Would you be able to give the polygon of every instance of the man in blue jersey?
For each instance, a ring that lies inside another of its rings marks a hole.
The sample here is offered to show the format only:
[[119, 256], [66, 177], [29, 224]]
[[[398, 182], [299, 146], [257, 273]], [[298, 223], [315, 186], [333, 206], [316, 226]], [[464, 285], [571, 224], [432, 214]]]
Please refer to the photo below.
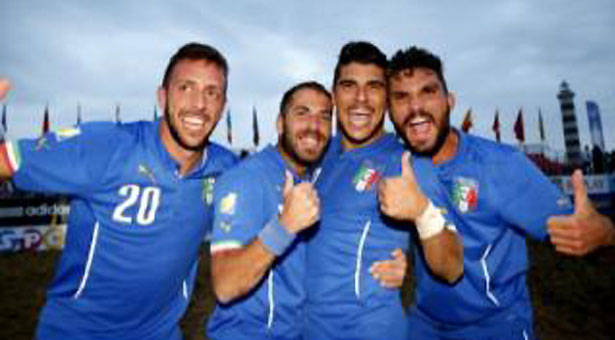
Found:
[[[399, 289], [384, 287], [377, 281], [378, 275], [371, 275], [370, 270], [379, 266], [379, 260], [408, 249], [410, 230], [414, 228], [413, 224], [388, 218], [381, 212], [378, 199], [378, 184], [384, 178], [396, 178], [401, 175], [414, 178], [415, 170], [409, 165], [407, 157], [402, 157], [404, 148], [395, 135], [384, 133], [384, 119], [386, 107], [386, 56], [375, 46], [367, 42], [350, 42], [341, 49], [333, 80], [333, 96], [337, 111], [339, 134], [332, 141], [322, 163], [322, 170], [317, 186], [321, 201], [321, 217], [317, 230], [308, 242], [307, 257], [308, 265], [307, 288], [308, 292], [306, 338], [313, 340], [336, 339], [359, 339], [382, 340], [407, 339], [406, 320], [402, 308]], [[425, 194], [431, 198], [431, 189], [424, 185], [430, 183], [429, 174], [419, 169], [417, 176], [421, 189], [416, 185], [410, 189], [410, 203], [413, 209], [411, 220], [416, 223], [421, 239], [422, 252], [432, 265], [432, 271], [447, 281], [455, 281], [463, 272], [461, 245], [453, 227], [442, 213], [433, 208], [433, 204], [440, 206], [439, 202], [427, 200]], [[433, 236], [431, 230], [442, 227], [446, 230]], [[427, 206], [432, 206], [428, 216], [423, 216]]]
[[[319, 176], [318, 162], [323, 154], [331, 134], [331, 94], [321, 85], [314, 82], [305, 82], [292, 87], [283, 95], [277, 120], [278, 144], [264, 149], [221, 177], [215, 189], [215, 215], [211, 249], [212, 253], [212, 280], [219, 303], [209, 321], [208, 334], [211, 339], [305, 339], [304, 322], [306, 271], [305, 239], [310, 228], [319, 218], [321, 207], [318, 196], [312, 184]], [[383, 260], [374, 271], [380, 278], [381, 285], [401, 286], [405, 268], [405, 258], [398, 256], [391, 260]]]
[[315, 82], [304, 82], [293, 87], [284, 94], [277, 119], [278, 143], [250, 157], [221, 177], [217, 183], [214, 193], [215, 213], [211, 247], [213, 286], [219, 302], [209, 321], [208, 336], [213, 340], [226, 339], [232, 340], [251, 339], [302, 339], [303, 305], [305, 301], [305, 252], [304, 235], [301, 231], [313, 225], [319, 219], [320, 207], [318, 196], [312, 184], [319, 174], [313, 167], [321, 157], [330, 137], [332, 108], [331, 95], [323, 86]]
[[[444, 284], [433, 277], [422, 257], [415, 255], [414, 268], [417, 280], [415, 303], [409, 315], [410, 339], [533, 339], [531, 306], [526, 285], [527, 255], [525, 235], [544, 240], [549, 235], [559, 251], [572, 254], [582, 254], [604, 244], [613, 244], [613, 223], [595, 211], [589, 203], [580, 172], [574, 173], [575, 198], [574, 215], [551, 217], [572, 212], [573, 207], [565, 196], [517, 149], [463, 133], [450, 127], [450, 113], [456, 100], [446, 87], [440, 59], [424, 49], [413, 47], [396, 53], [389, 63], [389, 105], [391, 116], [396, 128], [413, 154], [413, 162], [421, 164], [434, 174], [434, 182], [463, 241], [464, 249], [464, 277], [452, 286]], [[389, 201], [397, 203], [391, 214], [400, 219], [409, 219], [411, 209], [403, 206], [406, 182], [402, 180], [382, 188]]]
[[209, 137], [217, 123], [225, 104], [228, 68], [225, 58], [215, 49], [206, 45], [191, 43], [180, 48], [170, 60], [158, 93], [159, 104], [164, 110], [164, 118], [156, 122], [116, 123], [91, 123], [46, 134], [35, 140], [8, 141], [0, 146], [0, 178], [12, 178], [17, 187], [23, 190], [66, 194], [72, 197], [65, 247], [56, 270], [55, 277], [48, 289], [46, 302], [40, 315], [36, 338], [40, 340], [68, 339], [75, 340], [111, 339], [115, 340], [182, 339], [178, 323], [188, 304], [192, 281], [195, 275], [199, 248], [212, 217], [211, 188], [216, 176], [235, 163], [235, 156], [220, 146], [209, 142]]

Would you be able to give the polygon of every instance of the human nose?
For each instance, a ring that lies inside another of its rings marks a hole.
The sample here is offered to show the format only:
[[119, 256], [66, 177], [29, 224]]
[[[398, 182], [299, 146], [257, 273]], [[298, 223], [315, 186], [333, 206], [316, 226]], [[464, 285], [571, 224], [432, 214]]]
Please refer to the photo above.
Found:
[[365, 102], [367, 101], [368, 93], [367, 89], [368, 90], [366, 86], [359, 86], [357, 90], [357, 100], [360, 102]]
[[416, 96], [410, 96], [408, 99], [411, 112], [420, 112], [422, 109], [424, 105], [424, 103], [422, 99], [420, 97]]
[[319, 114], [309, 114], [307, 118], [307, 125], [310, 129], [315, 130], [319, 130], [321, 125], [322, 125], [321, 118]]
[[207, 103], [207, 97], [205, 92], [203, 91], [195, 91], [191, 98], [191, 106], [195, 109], [201, 109], [205, 107]]

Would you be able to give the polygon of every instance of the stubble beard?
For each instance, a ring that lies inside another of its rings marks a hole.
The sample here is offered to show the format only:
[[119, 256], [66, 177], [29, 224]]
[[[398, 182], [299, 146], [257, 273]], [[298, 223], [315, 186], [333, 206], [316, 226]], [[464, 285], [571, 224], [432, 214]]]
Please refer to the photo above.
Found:
[[189, 151], [198, 152], [202, 152], [208, 144], [208, 140], [209, 134], [206, 135], [199, 144], [195, 145], [191, 145], [187, 143], [182, 139], [176, 126], [171, 116], [170, 110], [168, 104], [168, 97], [167, 99], [164, 112], [165, 119], [171, 135], [174, 141], [182, 148]]
[[[450, 107], [447, 106], [443, 123], [442, 127], [438, 130], [436, 138], [434, 145], [430, 148], [425, 150], [420, 150], [415, 147], [411, 144], [409, 139], [405, 132], [405, 127], [413, 116], [409, 116], [403, 123], [401, 128], [395, 125], [398, 135], [402, 136], [408, 148], [414, 155], [426, 157], [432, 157], [436, 155], [441, 150], [445, 143], [449, 134], [451, 133], [450, 120]], [[431, 116], [434, 123], [433, 115], [425, 113]]]

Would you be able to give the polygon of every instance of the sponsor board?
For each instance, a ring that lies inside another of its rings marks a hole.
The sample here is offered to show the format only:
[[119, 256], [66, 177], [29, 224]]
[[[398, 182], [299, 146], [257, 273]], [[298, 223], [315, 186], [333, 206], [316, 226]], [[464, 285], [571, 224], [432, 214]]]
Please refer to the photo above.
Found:
[[18, 226], [47, 225], [57, 223], [65, 220], [70, 211], [69, 201], [66, 197], [48, 196], [35, 196], [26, 198], [22, 197], [18, 197], [4, 198], [0, 200], [0, 228], [7, 226]]
[[38, 225], [11, 227], [7, 226], [0, 228], [0, 253], [5, 252], [30, 251], [40, 251], [63, 248], [66, 231], [66, 224], [59, 224], [57, 225]]
[[[588, 194], [591, 196], [593, 194], [611, 194], [615, 195], [615, 176], [605, 175], [583, 175]], [[573, 194], [571, 181], [570, 176], [550, 176], [551, 181], [557, 185], [563, 192], [569, 195]]]
[[[615, 176], [611, 175], [584, 175], [584, 179], [589, 198], [597, 209], [601, 212], [607, 214], [612, 215], [615, 210]], [[549, 178], [555, 184], [567, 195], [569, 195], [573, 200], [573, 191], [570, 176], [553, 176]]]

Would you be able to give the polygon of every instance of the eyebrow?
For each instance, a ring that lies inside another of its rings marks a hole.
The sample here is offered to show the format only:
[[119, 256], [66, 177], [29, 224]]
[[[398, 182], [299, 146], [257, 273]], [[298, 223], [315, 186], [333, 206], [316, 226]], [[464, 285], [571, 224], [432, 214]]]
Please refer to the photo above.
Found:
[[305, 111], [309, 111], [309, 107], [308, 107], [305, 105], [297, 105], [292, 108], [292, 111], [299, 111], [297, 110]]

